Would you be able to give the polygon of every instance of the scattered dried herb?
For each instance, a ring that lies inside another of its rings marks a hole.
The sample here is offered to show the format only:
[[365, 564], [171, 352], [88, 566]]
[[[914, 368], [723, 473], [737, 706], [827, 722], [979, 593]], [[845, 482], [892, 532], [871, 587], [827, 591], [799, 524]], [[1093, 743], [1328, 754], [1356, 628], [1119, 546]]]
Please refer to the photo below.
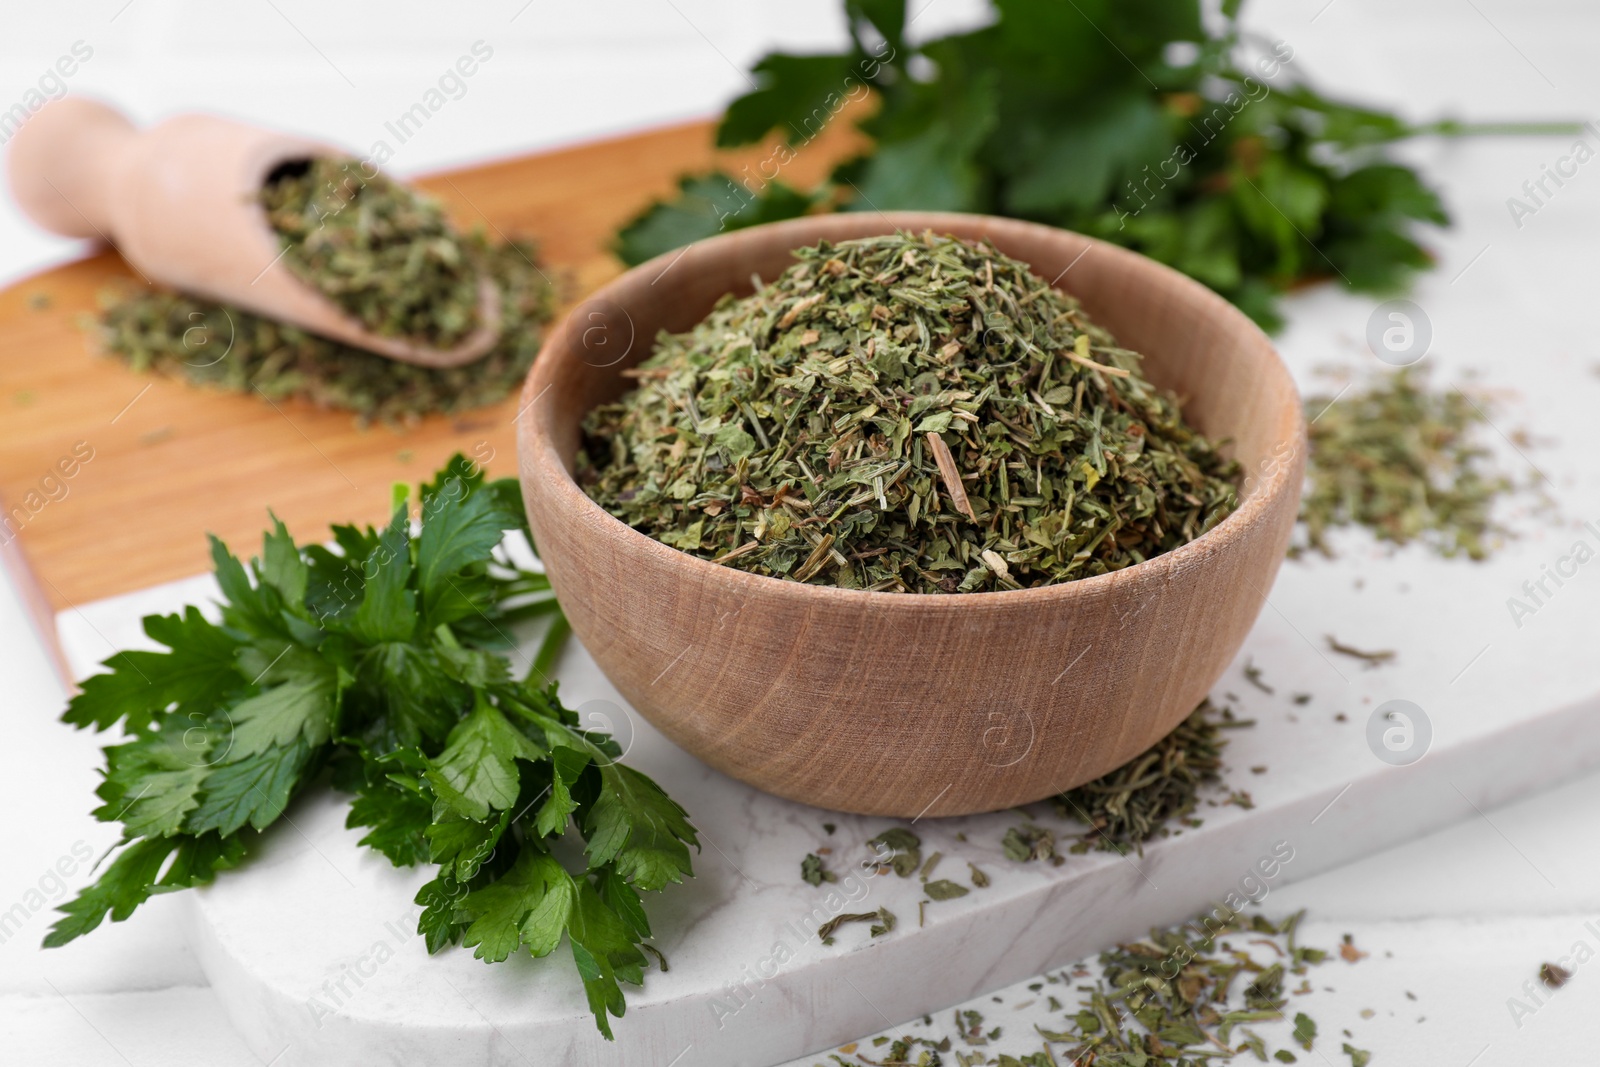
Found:
[[923, 886], [923, 891], [931, 900], [942, 901], [959, 898], [968, 894], [970, 890], [968, 888], [946, 879], [941, 879], [936, 881], [930, 881]]
[[413, 338], [438, 348], [451, 348], [467, 337], [479, 324], [479, 260], [455, 232], [438, 203], [379, 173], [365, 174], [364, 164], [348, 159], [318, 158], [279, 165], [269, 176], [259, 196], [269, 223], [281, 238], [284, 264], [301, 280], [314, 287], [377, 335]]
[[1393, 661], [1397, 656], [1397, 651], [1390, 650], [1367, 651], [1345, 644], [1332, 635], [1324, 635], [1330, 651], [1360, 660], [1370, 669]]
[[970, 880], [975, 888], [987, 888], [990, 884], [990, 880], [987, 874], [970, 862], [969, 863]]
[[617, 518], [679, 550], [755, 573], [850, 588], [941, 593], [1026, 588], [1115, 571], [1194, 540], [1236, 507], [1235, 465], [1183, 421], [1176, 401], [1141, 377], [1138, 358], [1087, 319], [1076, 302], [989, 245], [904, 233], [799, 249], [799, 262], [746, 298], [725, 297], [705, 321], [686, 334], [660, 336], [654, 355], [631, 372], [640, 387], [589, 414], [578, 476], [591, 496]]
[[983, 1029], [984, 1018], [980, 1012], [970, 1009], [963, 1010], [957, 1009], [954, 1014], [956, 1026], [959, 1034], [966, 1044], [974, 1046], [987, 1044], [989, 1040], [999, 1036], [998, 1027], [989, 1032]]
[[823, 923], [818, 927], [817, 934], [822, 944], [830, 946], [833, 942], [833, 936], [841, 926], [847, 923], [862, 922], [871, 922], [877, 919], [877, 912], [871, 913], [842, 913]]
[[801, 863], [801, 874], [803, 881], [812, 886], [819, 886], [825, 882], [832, 883], [837, 881], [837, 876], [832, 872], [826, 869], [822, 860], [817, 854], [806, 854]]
[[1264, 681], [1261, 668], [1256, 665], [1248, 658], [1243, 668], [1243, 675], [1249, 683], [1263, 692], [1270, 695], [1275, 693], [1275, 689]]
[[1299, 534], [1289, 553], [1292, 558], [1312, 549], [1330, 558], [1334, 555], [1326, 534], [1332, 528], [1353, 525], [1364, 527], [1378, 539], [1402, 546], [1417, 540], [1441, 556], [1486, 559], [1493, 539], [1510, 533], [1492, 520], [1492, 503], [1515, 488], [1510, 478], [1496, 470], [1483, 439], [1488, 420], [1484, 407], [1455, 387], [1440, 392], [1429, 389], [1426, 370], [1409, 367], [1381, 374], [1361, 388], [1306, 400], [1309, 443], [1308, 486], [1302, 498]]
[[102, 294], [102, 312], [94, 328], [104, 349], [139, 371], [153, 370], [200, 384], [236, 392], [257, 393], [273, 402], [297, 397], [319, 406], [353, 411], [363, 423], [408, 424], [430, 414], [451, 414], [499, 401], [521, 385], [542, 343], [543, 330], [552, 315], [559, 294], [536, 263], [534, 246], [520, 240], [493, 247], [481, 233], [463, 237], [464, 248], [501, 290], [501, 331], [497, 344], [481, 359], [457, 368], [429, 368], [403, 363], [229, 306], [162, 290], [113, 291]]
[[1539, 967], [1539, 976], [1542, 982], [1551, 989], [1560, 989], [1571, 977], [1571, 972], [1556, 964], [1546, 962]]
[[869, 929], [870, 936], [879, 937], [893, 930], [896, 924], [896, 917], [884, 907], [872, 913], [842, 913], [825, 922], [818, 927], [817, 933], [822, 944], [831, 946], [834, 942], [834, 935], [841, 926], [848, 923], [872, 923]]
[[1168, 835], [1173, 822], [1188, 818], [1196, 808], [1201, 787], [1220, 784], [1221, 753], [1226, 744], [1223, 730], [1252, 726], [1254, 721], [1235, 719], [1229, 709], [1218, 710], [1206, 699], [1175, 730], [1137, 758], [1101, 778], [1061, 794], [1053, 802], [1062, 815], [1086, 823], [1089, 829], [1070, 850], [1078, 854], [1093, 849], [1126, 853], [1154, 837]]
[[1294, 1038], [1307, 1051], [1312, 1050], [1314, 1040], [1317, 1035], [1317, 1028], [1315, 1022], [1304, 1013], [1297, 1013], [1294, 1022]]
[[880, 870], [891, 869], [900, 877], [909, 877], [918, 871], [922, 864], [919, 838], [907, 828], [893, 827], [868, 840], [868, 845], [873, 848], [878, 857], [875, 867]]
[[1046, 860], [1059, 867], [1065, 860], [1056, 850], [1056, 840], [1053, 831], [1030, 822], [1008, 829], [1001, 840], [1002, 850], [1006, 857], [1018, 862], [1037, 860]]
[[[1253, 1023], [1291, 1024], [1289, 1039], [1304, 1051], [1314, 1051], [1319, 1028], [1305, 1011], [1288, 1016], [1288, 977], [1301, 979], [1298, 991], [1309, 991], [1308, 970], [1330, 958], [1328, 952], [1298, 944], [1296, 933], [1301, 913], [1277, 922], [1219, 908], [1183, 925], [1152, 931], [1147, 939], [1119, 946], [1099, 956], [1099, 976], [1082, 966], [1045, 976], [1046, 983], [1077, 988], [1079, 1003], [1068, 1010], [1053, 996], [1048, 999], [1052, 1011], [1066, 1011], [1060, 1029], [1034, 1028], [1043, 1044], [1039, 1051], [1019, 1054], [955, 1051], [956, 1061], [964, 1067], [1058, 1067], [1069, 1063], [1099, 1067], [1198, 1067], [1251, 1051], [1259, 1061], [1299, 1062], [1288, 1048], [1270, 1052], [1266, 1040], [1250, 1028]], [[944, 1061], [934, 1056], [910, 1057], [916, 1047], [949, 1052], [950, 1038], [886, 1036], [872, 1039], [874, 1047], [891, 1046], [888, 1058], [866, 1063], [935, 1065]], [[954, 1031], [969, 1048], [994, 1045], [1002, 1036], [999, 1026], [986, 1030], [983, 1014], [971, 1009], [954, 1011]], [[1249, 946], [1263, 946], [1271, 955], [1268, 963], [1225, 938], [1250, 934]], [[1371, 1054], [1345, 1046], [1354, 1063], [1368, 1064]], [[848, 1054], [860, 1047], [854, 1043], [839, 1050]], [[1037, 993], [1043, 984], [1028, 986]]]
[[1341, 1044], [1341, 1050], [1350, 1056], [1352, 1067], [1367, 1067], [1373, 1057], [1371, 1052], [1359, 1049], [1346, 1042]]

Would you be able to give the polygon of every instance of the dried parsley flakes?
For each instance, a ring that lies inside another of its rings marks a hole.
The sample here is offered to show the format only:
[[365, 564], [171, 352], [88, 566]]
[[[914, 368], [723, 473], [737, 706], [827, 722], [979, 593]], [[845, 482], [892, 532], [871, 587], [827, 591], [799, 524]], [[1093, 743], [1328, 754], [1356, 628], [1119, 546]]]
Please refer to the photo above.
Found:
[[103, 347], [138, 371], [153, 370], [232, 391], [259, 393], [272, 400], [302, 398], [320, 406], [352, 410], [363, 421], [408, 423], [430, 414], [451, 413], [499, 401], [521, 384], [541, 345], [543, 329], [552, 314], [558, 294], [536, 264], [534, 247], [522, 241], [492, 247], [481, 234], [468, 234], [462, 245], [500, 287], [502, 327], [497, 343], [482, 359], [455, 368], [432, 368], [404, 363], [241, 310], [164, 290], [106, 293], [96, 328]]
[[1207, 698], [1180, 725], [1145, 752], [1107, 775], [1054, 797], [1054, 804], [1061, 815], [1085, 822], [1090, 828], [1070, 850], [1078, 854], [1093, 849], [1125, 854], [1155, 837], [1168, 835], [1176, 821], [1190, 826], [1201, 788], [1221, 785], [1222, 750], [1227, 743], [1223, 729], [1253, 726], [1253, 720], [1236, 720], [1229, 708], [1218, 712]]
[[1120, 347], [1069, 298], [990, 245], [902, 233], [796, 250], [799, 262], [746, 298], [727, 296], [689, 333], [659, 336], [655, 353], [632, 372], [640, 387], [589, 414], [579, 474], [586, 491], [615, 517], [679, 550], [754, 573], [847, 588], [935, 593], [1019, 589], [1117, 571], [1195, 539], [1236, 507], [1235, 465], [1182, 419], [1177, 402], [1140, 376], [1138, 355]]
[[[1026, 988], [1034, 995], [1052, 988], [1064, 998], [1077, 994], [1076, 1005], [1048, 994], [1047, 1005], [1060, 1021], [1033, 1027], [1033, 1033], [987, 1025], [981, 1012], [965, 1007], [953, 1010], [953, 1035], [915, 1037], [890, 1033], [867, 1039], [875, 1047], [889, 1046], [889, 1056], [880, 1060], [856, 1057], [866, 1063], [939, 1065], [945, 1052], [964, 1067], [1053, 1067], [1068, 1064], [1101, 1067], [1196, 1067], [1253, 1054], [1249, 1062], [1301, 1063], [1302, 1058], [1283, 1046], [1269, 1052], [1269, 1040], [1253, 1028], [1270, 1028], [1267, 1034], [1331, 1064], [1318, 1024], [1291, 998], [1311, 993], [1310, 969], [1328, 962], [1330, 953], [1298, 942], [1302, 912], [1277, 921], [1219, 906], [1180, 925], [1152, 930], [1147, 938], [1122, 944], [1098, 955], [1098, 975], [1084, 963], [1046, 974]], [[1370, 1063], [1372, 1054], [1345, 1043], [1341, 1047], [1355, 1067]], [[863, 1042], [841, 1046], [839, 1053], [855, 1053]], [[982, 1051], [959, 1051], [955, 1038], [968, 1048]], [[931, 1050], [912, 1058], [916, 1046]], [[865, 922], [872, 915], [843, 917]], [[1031, 999], [1015, 1006], [1019, 1010], [1035, 1003]], [[1011, 1053], [997, 1049], [1003, 1041]]]
[[1425, 369], [1403, 368], [1375, 379], [1363, 388], [1306, 400], [1309, 442], [1308, 487], [1301, 500], [1300, 534], [1290, 550], [1291, 558], [1312, 549], [1332, 558], [1326, 535], [1331, 527], [1362, 525], [1378, 539], [1402, 546], [1418, 539], [1441, 556], [1485, 559], [1493, 536], [1507, 533], [1490, 519], [1493, 501], [1514, 488], [1510, 479], [1495, 470], [1481, 436], [1488, 419], [1482, 409], [1458, 389], [1430, 391]]
[[269, 223], [282, 240], [284, 264], [300, 279], [319, 290], [377, 335], [410, 337], [438, 348], [452, 348], [478, 327], [479, 266], [436, 202], [380, 174], [365, 175], [362, 164], [350, 160], [322, 158], [281, 165], [270, 175], [260, 195]]

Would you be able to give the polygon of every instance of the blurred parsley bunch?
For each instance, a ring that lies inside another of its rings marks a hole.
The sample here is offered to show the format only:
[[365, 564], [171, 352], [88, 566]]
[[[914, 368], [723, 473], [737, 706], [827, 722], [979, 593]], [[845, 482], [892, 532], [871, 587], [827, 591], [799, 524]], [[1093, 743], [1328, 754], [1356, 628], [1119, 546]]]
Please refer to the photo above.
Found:
[[[758, 87], [730, 104], [717, 130], [718, 147], [748, 146], [780, 130], [787, 142], [753, 168], [683, 178], [677, 198], [653, 205], [619, 232], [615, 251], [630, 265], [715, 233], [821, 210], [947, 210], [1013, 216], [1082, 232], [1128, 247], [1182, 271], [1224, 295], [1269, 329], [1279, 325], [1278, 295], [1301, 281], [1337, 276], [1354, 290], [1394, 290], [1432, 259], [1413, 234], [1418, 223], [1446, 225], [1444, 206], [1413, 170], [1385, 158], [1385, 145], [1416, 134], [1568, 130], [1548, 125], [1471, 127], [1449, 121], [1414, 127], [1391, 113], [1346, 104], [1319, 94], [1294, 76], [1292, 47], [1283, 42], [1245, 42], [1236, 22], [1241, 0], [1225, 0], [1216, 32], [1206, 26], [1198, 0], [993, 0], [996, 21], [982, 29], [909, 45], [905, 0], [845, 0], [851, 47], [834, 55], [767, 54], [752, 70]], [[857, 123], [872, 147], [840, 164], [819, 188], [801, 192], [781, 182], [782, 169], [845, 105], [873, 98]]]

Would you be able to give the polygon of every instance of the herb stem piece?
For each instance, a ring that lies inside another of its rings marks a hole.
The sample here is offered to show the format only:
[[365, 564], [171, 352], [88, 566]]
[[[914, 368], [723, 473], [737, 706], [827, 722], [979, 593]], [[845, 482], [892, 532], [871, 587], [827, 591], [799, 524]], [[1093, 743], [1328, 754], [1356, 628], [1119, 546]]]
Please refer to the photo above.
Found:
[[929, 431], [926, 437], [940, 476], [953, 507], [976, 523], [977, 518], [962, 484], [961, 476], [954, 459], [948, 447], [937, 432]]

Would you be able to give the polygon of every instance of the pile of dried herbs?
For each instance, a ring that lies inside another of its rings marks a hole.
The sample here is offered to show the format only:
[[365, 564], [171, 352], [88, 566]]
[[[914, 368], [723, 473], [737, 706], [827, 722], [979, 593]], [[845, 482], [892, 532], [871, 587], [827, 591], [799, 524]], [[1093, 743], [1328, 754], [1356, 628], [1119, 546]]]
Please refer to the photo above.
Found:
[[[954, 1013], [954, 1036], [883, 1035], [839, 1050], [855, 1057], [829, 1056], [832, 1063], [934, 1066], [951, 1062], [966, 1067], [1056, 1067], [1068, 1064], [1101, 1067], [1192, 1067], [1251, 1053], [1251, 1062], [1335, 1062], [1333, 1055], [1346, 1056], [1351, 1067], [1366, 1067], [1373, 1055], [1343, 1040], [1336, 1054], [1328, 1047], [1335, 1038], [1320, 1034], [1315, 1021], [1303, 1011], [1289, 1012], [1290, 996], [1311, 993], [1308, 970], [1331, 959], [1330, 952], [1298, 944], [1297, 931], [1303, 912], [1277, 922], [1220, 907], [1179, 926], [1153, 930], [1148, 939], [1121, 945], [1100, 955], [1098, 978], [1085, 965], [1048, 975], [1028, 987], [1031, 993], [1047, 995], [1051, 1010], [1063, 1013], [1059, 1030], [1035, 1025], [1036, 1036], [1021, 1043], [1040, 1050], [1017, 1056], [996, 1051], [1002, 1040], [1016, 1050], [1020, 1043], [1005, 1037], [1003, 1026], [987, 1024], [979, 1011], [960, 1008]], [[1288, 1044], [1273, 1050], [1255, 1028], [1263, 1025], [1289, 1025]], [[1079, 995], [1075, 1010], [1054, 994], [1067, 995], [1068, 988]], [[882, 1052], [866, 1053], [860, 1044], [869, 1044]]]
[[[1253, 721], [1235, 719], [1230, 708], [1219, 711], [1207, 699], [1182, 723], [1139, 757], [1102, 777], [1059, 795], [1052, 801], [1061, 815], [1086, 823], [1089, 829], [1070, 850], [1079, 853], [1094, 849], [1127, 853], [1155, 837], [1169, 835], [1175, 822], [1198, 825], [1192, 818], [1202, 787], [1221, 785], [1222, 750], [1227, 744], [1223, 731], [1253, 725]], [[1249, 807], [1246, 794], [1234, 793], [1229, 799]]]
[[479, 262], [449, 223], [439, 204], [380, 174], [366, 175], [360, 162], [322, 157], [279, 166], [269, 177], [260, 195], [269, 223], [281, 239], [284, 263], [294, 275], [317, 289], [378, 335], [411, 338], [439, 348], [453, 348], [479, 325]]
[[1440, 555], [1485, 559], [1493, 536], [1507, 534], [1490, 517], [1494, 500], [1515, 488], [1509, 478], [1495, 470], [1482, 439], [1488, 420], [1482, 408], [1457, 388], [1435, 392], [1428, 387], [1426, 370], [1409, 367], [1386, 373], [1362, 388], [1306, 400], [1309, 442], [1308, 487], [1302, 498], [1299, 536], [1290, 550], [1291, 557], [1312, 549], [1332, 558], [1326, 535], [1330, 528], [1351, 525], [1366, 527], [1376, 538], [1402, 546], [1418, 539]]
[[483, 358], [458, 368], [430, 368], [404, 363], [229, 306], [171, 292], [147, 289], [106, 294], [96, 329], [103, 347], [138, 371], [155, 370], [200, 384], [262, 395], [273, 401], [298, 397], [320, 406], [351, 410], [364, 422], [408, 423], [430, 414], [449, 414], [498, 401], [520, 386], [542, 343], [543, 328], [552, 315], [559, 294], [536, 264], [533, 245], [518, 240], [496, 246], [475, 232], [460, 239], [465, 253], [500, 287], [501, 329], [498, 341]]
[[686, 334], [660, 336], [653, 356], [631, 372], [640, 387], [588, 416], [579, 476], [588, 493], [612, 514], [662, 542], [703, 558], [759, 574], [850, 588], [939, 593], [1027, 588], [1107, 573], [1180, 546], [1211, 528], [1236, 506], [1235, 466], [1183, 420], [1176, 401], [1141, 377], [1139, 357], [1089, 321], [1076, 302], [989, 245], [904, 233], [800, 249], [797, 264], [747, 298], [724, 297], [707, 319]]

